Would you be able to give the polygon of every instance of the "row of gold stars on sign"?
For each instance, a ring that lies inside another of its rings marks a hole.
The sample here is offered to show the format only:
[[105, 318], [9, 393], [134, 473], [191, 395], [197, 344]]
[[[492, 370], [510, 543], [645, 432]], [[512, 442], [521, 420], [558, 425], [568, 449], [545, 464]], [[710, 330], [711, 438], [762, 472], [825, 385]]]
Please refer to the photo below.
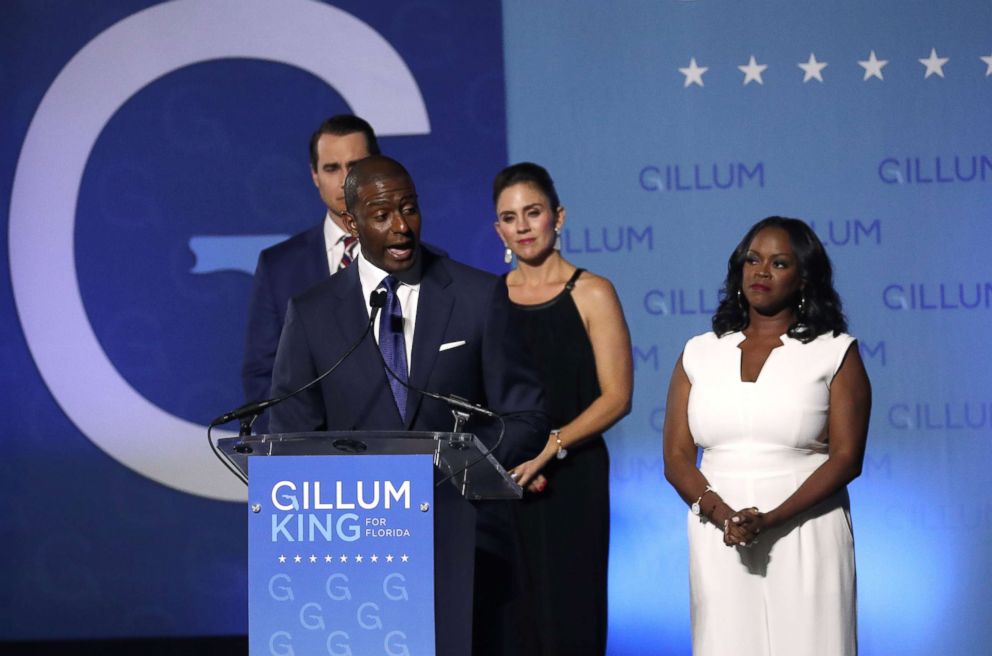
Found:
[[[336, 558], [332, 555], [326, 554], [322, 556], [318, 556], [314, 554], [307, 556], [303, 556], [299, 554], [289, 557], [281, 553], [277, 558], [279, 563], [285, 563], [291, 560], [294, 563], [302, 563], [305, 561], [311, 563], [317, 563], [322, 560], [325, 563], [331, 563], [335, 562], [346, 563], [350, 562], [361, 563], [367, 561], [371, 563], [377, 563], [381, 560], [391, 564], [397, 558], [391, 554], [381, 557], [376, 554], [372, 554], [366, 557], [360, 554], [349, 557], [348, 555], [342, 554]], [[403, 554], [398, 557], [401, 563], [405, 563], [409, 561], [409, 555]]]
[[[874, 78], [884, 80], [883, 68], [891, 62], [886, 59], [879, 59], [875, 51], [871, 50], [866, 60], [859, 60], [858, 64], [864, 69], [863, 81]], [[796, 64], [803, 72], [803, 84], [814, 80], [824, 82], [823, 71], [830, 64], [817, 60], [814, 53], [810, 53], [808, 60]], [[943, 67], [950, 61], [950, 57], [940, 57], [935, 48], [932, 48], [928, 57], [917, 59], [924, 68], [924, 79], [934, 76], [944, 77]], [[684, 77], [684, 88], [693, 85], [704, 86], [703, 76], [710, 68], [698, 64], [695, 58], [691, 56], [689, 66], [677, 69]], [[742, 85], [747, 85], [752, 82], [763, 84], [762, 76], [769, 65], [758, 63], [755, 56], [751, 55], [747, 64], [736, 67], [744, 74]], [[978, 57], [986, 66], [985, 77], [992, 76], [992, 54]]]

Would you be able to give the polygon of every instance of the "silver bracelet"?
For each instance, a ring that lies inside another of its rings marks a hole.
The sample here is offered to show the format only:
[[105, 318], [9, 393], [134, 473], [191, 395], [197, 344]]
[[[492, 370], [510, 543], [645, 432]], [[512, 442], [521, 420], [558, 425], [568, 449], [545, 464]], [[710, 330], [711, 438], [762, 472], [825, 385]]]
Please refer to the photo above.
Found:
[[557, 449], [556, 458], [560, 460], [564, 459], [568, 454], [568, 450], [564, 447], [562, 442], [560, 438], [560, 433], [561, 429], [552, 429], [550, 432], [550, 436], [554, 438], [557, 444]]

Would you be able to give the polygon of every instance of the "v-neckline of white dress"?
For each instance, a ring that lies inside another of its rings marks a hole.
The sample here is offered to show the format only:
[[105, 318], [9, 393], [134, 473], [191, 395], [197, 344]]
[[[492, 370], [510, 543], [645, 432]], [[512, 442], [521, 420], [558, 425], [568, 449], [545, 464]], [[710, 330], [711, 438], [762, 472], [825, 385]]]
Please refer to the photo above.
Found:
[[738, 331], [736, 340], [733, 345], [737, 353], [737, 379], [741, 384], [752, 385], [757, 384], [761, 379], [770, 361], [775, 353], [787, 345], [787, 340], [790, 339], [786, 333], [779, 336], [780, 344], [771, 349], [758, 371], [757, 375], [753, 381], [744, 380], [743, 373], [743, 352], [740, 346], [748, 338], [742, 331]]

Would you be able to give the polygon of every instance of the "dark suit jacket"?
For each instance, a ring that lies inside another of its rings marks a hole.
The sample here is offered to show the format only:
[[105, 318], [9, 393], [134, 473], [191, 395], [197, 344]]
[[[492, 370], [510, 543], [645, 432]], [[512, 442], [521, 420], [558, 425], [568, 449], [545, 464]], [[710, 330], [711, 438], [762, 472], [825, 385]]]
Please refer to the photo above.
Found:
[[[254, 278], [247, 326], [242, 373], [242, 381], [246, 402], [269, 399], [274, 361], [289, 299], [330, 276], [323, 230], [323, 221], [316, 226], [262, 251], [259, 256]], [[265, 432], [265, 416], [256, 425], [257, 432]]]
[[[543, 404], [543, 392], [526, 347], [518, 332], [509, 329], [512, 316], [505, 287], [497, 277], [421, 248], [422, 272], [409, 381], [411, 386], [444, 394], [456, 395], [487, 407], [506, 417], [506, 436], [494, 455], [507, 469], [536, 455], [544, 445], [549, 427]], [[412, 392], [408, 394], [405, 423], [400, 418], [373, 339], [368, 337], [339, 368], [315, 387], [271, 409], [271, 432], [289, 432], [323, 430], [450, 430], [453, 422], [448, 405]], [[273, 395], [282, 395], [299, 387], [331, 366], [363, 334], [369, 319], [356, 265], [305, 291], [290, 301], [273, 373]], [[472, 419], [465, 429], [491, 444], [498, 436], [491, 420]], [[440, 351], [442, 344], [465, 343]]]
[[[413, 387], [469, 399], [505, 416], [506, 435], [494, 455], [507, 469], [535, 456], [545, 444], [550, 427], [544, 409], [543, 390], [519, 331], [513, 329], [507, 290], [498, 277], [421, 249], [422, 271], [409, 380]], [[323, 430], [452, 430], [453, 418], [446, 404], [409, 392], [405, 422], [400, 419], [374, 340], [368, 336], [348, 359], [318, 385], [271, 409], [270, 429], [272, 433]], [[280, 395], [296, 389], [330, 367], [361, 336], [369, 321], [357, 266], [352, 266], [291, 300], [277, 353], [273, 377], [273, 395]], [[501, 552], [506, 545], [497, 535], [505, 519], [490, 515], [490, 522], [480, 508], [480, 547]], [[491, 447], [498, 435], [498, 423], [483, 417], [470, 420], [465, 428]], [[440, 346], [461, 341], [465, 344], [441, 351]]]

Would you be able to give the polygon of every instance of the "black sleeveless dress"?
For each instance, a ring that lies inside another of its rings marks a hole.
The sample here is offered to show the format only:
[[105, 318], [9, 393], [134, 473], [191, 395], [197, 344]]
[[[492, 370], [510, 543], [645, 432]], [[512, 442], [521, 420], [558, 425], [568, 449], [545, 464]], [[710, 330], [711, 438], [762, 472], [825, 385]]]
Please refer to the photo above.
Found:
[[[605, 655], [607, 634], [607, 583], [609, 536], [609, 458], [603, 437], [598, 434], [569, 450], [565, 459], [553, 458], [543, 471], [549, 482], [543, 493], [526, 493], [517, 513], [528, 577], [528, 605], [542, 656]], [[545, 387], [547, 409], [554, 427], [565, 425], [584, 411], [600, 394], [591, 342], [570, 292], [584, 269], [578, 269], [560, 294], [544, 304], [514, 306], [515, 318], [525, 333]]]

